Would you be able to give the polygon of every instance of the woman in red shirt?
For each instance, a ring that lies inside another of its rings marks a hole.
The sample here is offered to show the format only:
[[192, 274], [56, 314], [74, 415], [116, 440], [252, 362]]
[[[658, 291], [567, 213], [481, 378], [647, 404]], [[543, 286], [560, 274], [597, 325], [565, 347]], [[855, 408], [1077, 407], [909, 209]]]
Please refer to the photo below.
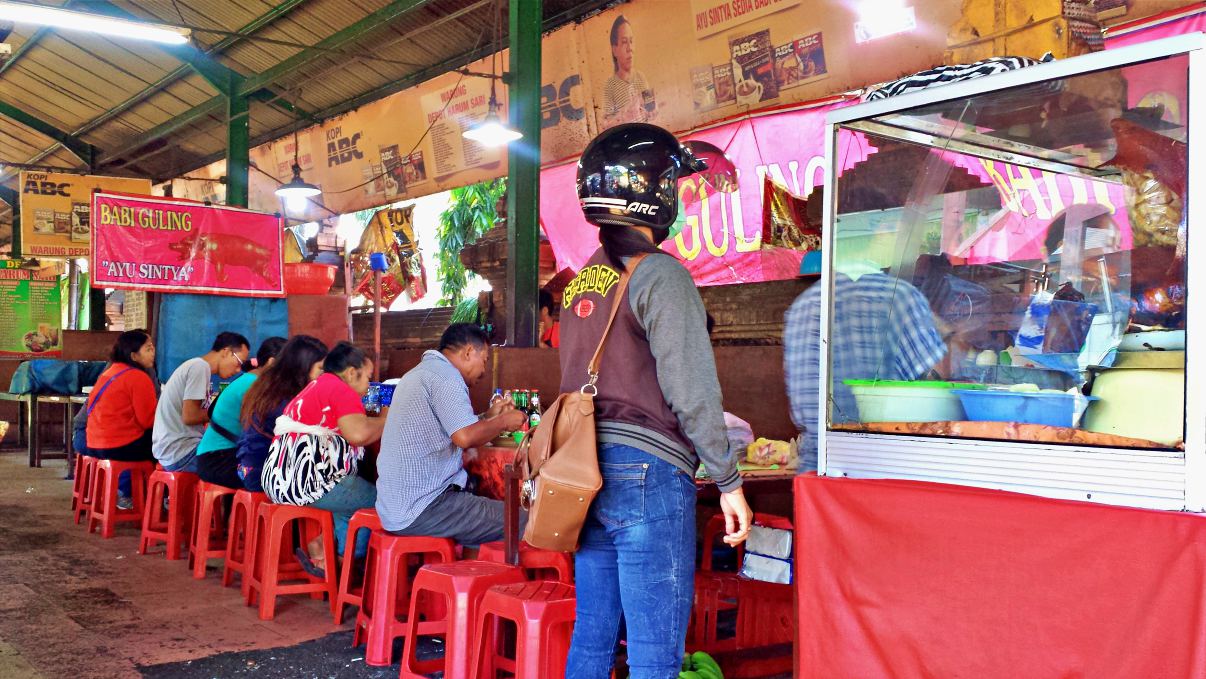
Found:
[[[304, 388], [286, 407], [283, 415], [276, 420], [275, 435], [261, 475], [263, 489], [273, 503], [312, 506], [330, 511], [334, 519], [338, 554], [344, 555], [348, 520], [357, 509], [375, 507], [376, 490], [374, 485], [357, 475], [358, 465], [364, 454], [363, 447], [380, 439], [385, 418], [368, 418], [361, 399], [368, 390], [373, 362], [359, 349], [347, 342], [340, 342], [327, 355], [323, 363], [323, 374]], [[305, 551], [298, 547], [297, 556], [306, 571], [316, 576], [327, 566], [322, 562], [321, 540], [316, 538]], [[356, 557], [362, 556], [367, 544], [355, 544]]]
[[[123, 332], [115, 343], [110, 358], [111, 364], [99, 377], [86, 403], [87, 418], [85, 454], [100, 458], [124, 461], [155, 461], [151, 449], [151, 439], [157, 401], [155, 385], [149, 373], [154, 367], [155, 347], [148, 334], [139, 330]], [[118, 507], [131, 508], [129, 474], [123, 474], [119, 481]]]

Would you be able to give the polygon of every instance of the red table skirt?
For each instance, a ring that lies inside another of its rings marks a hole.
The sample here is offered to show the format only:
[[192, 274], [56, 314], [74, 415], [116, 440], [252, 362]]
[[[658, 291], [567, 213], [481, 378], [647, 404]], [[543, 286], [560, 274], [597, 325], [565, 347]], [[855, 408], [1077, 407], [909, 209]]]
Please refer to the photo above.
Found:
[[925, 482], [820, 478], [813, 474], [795, 479], [797, 594], [799, 607], [797, 678], [1073, 678], [1206, 678], [1206, 518], [1190, 514], [1121, 508]]

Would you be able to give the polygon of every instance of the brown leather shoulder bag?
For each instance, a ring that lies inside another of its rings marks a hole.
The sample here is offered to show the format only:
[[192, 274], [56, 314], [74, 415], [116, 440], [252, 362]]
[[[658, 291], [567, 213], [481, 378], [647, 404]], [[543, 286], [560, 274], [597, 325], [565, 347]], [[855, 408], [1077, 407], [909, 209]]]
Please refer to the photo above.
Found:
[[592, 502], [603, 485], [598, 465], [594, 398], [597, 394], [598, 369], [604, 348], [623, 299], [631, 274], [646, 255], [640, 254], [631, 258], [616, 287], [616, 294], [606, 327], [588, 367], [589, 380], [577, 392], [562, 394], [548, 407], [539, 424], [521, 442], [518, 457], [523, 485], [520, 504], [529, 512], [523, 539], [533, 547], [569, 553], [577, 549], [581, 530]]

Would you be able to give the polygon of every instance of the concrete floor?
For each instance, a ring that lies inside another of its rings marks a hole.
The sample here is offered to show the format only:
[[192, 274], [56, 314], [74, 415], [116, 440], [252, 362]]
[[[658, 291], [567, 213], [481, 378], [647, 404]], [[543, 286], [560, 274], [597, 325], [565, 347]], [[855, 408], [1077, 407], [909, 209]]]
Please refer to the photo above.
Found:
[[[327, 604], [304, 597], [281, 597], [274, 621], [259, 621], [255, 609], [245, 607], [237, 588], [222, 588], [214, 567], [204, 581], [193, 580], [184, 560], [169, 562], [161, 555], [137, 555], [138, 531], [131, 525], [119, 529], [116, 538], [105, 540], [72, 523], [69, 512], [71, 483], [64, 480], [64, 461], [48, 461], [43, 469], [29, 469], [25, 453], [5, 452], [0, 455], [0, 679], [168, 677], [173, 676], [232, 676], [231, 664], [242, 663], [240, 675], [270, 676], [261, 671], [278, 663], [274, 654], [254, 651], [289, 648], [290, 672], [274, 676], [377, 676], [363, 665], [363, 655], [350, 647], [350, 633], [321, 639], [351, 626], [334, 627]], [[316, 642], [322, 649], [322, 661], [311, 668], [296, 659], [314, 656]], [[209, 667], [201, 673], [184, 671], [193, 665]], [[385, 672], [382, 676], [396, 676], [396, 668]]]
[[[220, 560], [212, 560], [206, 580], [193, 580], [184, 560], [169, 562], [159, 554], [137, 555], [139, 531], [131, 523], [119, 527], [116, 537], [105, 540], [72, 522], [70, 511], [71, 482], [64, 480], [64, 461], [47, 461], [42, 469], [29, 469], [24, 451], [0, 451], [0, 679], [202, 679], [240, 677], [263, 679], [326, 678], [393, 679], [399, 666], [376, 668], [364, 665], [362, 650], [351, 647], [351, 620], [336, 628], [326, 603], [297, 595], [279, 598], [274, 621], [259, 621], [256, 609], [244, 607], [238, 588], [220, 586]], [[423, 644], [419, 656], [439, 655], [439, 646]]]

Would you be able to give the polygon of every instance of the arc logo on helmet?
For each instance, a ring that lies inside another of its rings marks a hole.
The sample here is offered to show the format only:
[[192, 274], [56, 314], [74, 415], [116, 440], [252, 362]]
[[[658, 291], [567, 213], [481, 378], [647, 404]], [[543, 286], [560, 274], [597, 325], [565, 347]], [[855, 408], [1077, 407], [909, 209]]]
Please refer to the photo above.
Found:
[[580, 203], [583, 208], [596, 208], [621, 209], [627, 213], [643, 214], [652, 216], [656, 215], [661, 206], [645, 203], [638, 201], [627, 201], [623, 199], [617, 199], [594, 197], [580, 198]]
[[634, 201], [628, 204], [625, 210], [627, 212], [633, 212], [638, 214], [655, 215], [657, 212], [660, 206]]

